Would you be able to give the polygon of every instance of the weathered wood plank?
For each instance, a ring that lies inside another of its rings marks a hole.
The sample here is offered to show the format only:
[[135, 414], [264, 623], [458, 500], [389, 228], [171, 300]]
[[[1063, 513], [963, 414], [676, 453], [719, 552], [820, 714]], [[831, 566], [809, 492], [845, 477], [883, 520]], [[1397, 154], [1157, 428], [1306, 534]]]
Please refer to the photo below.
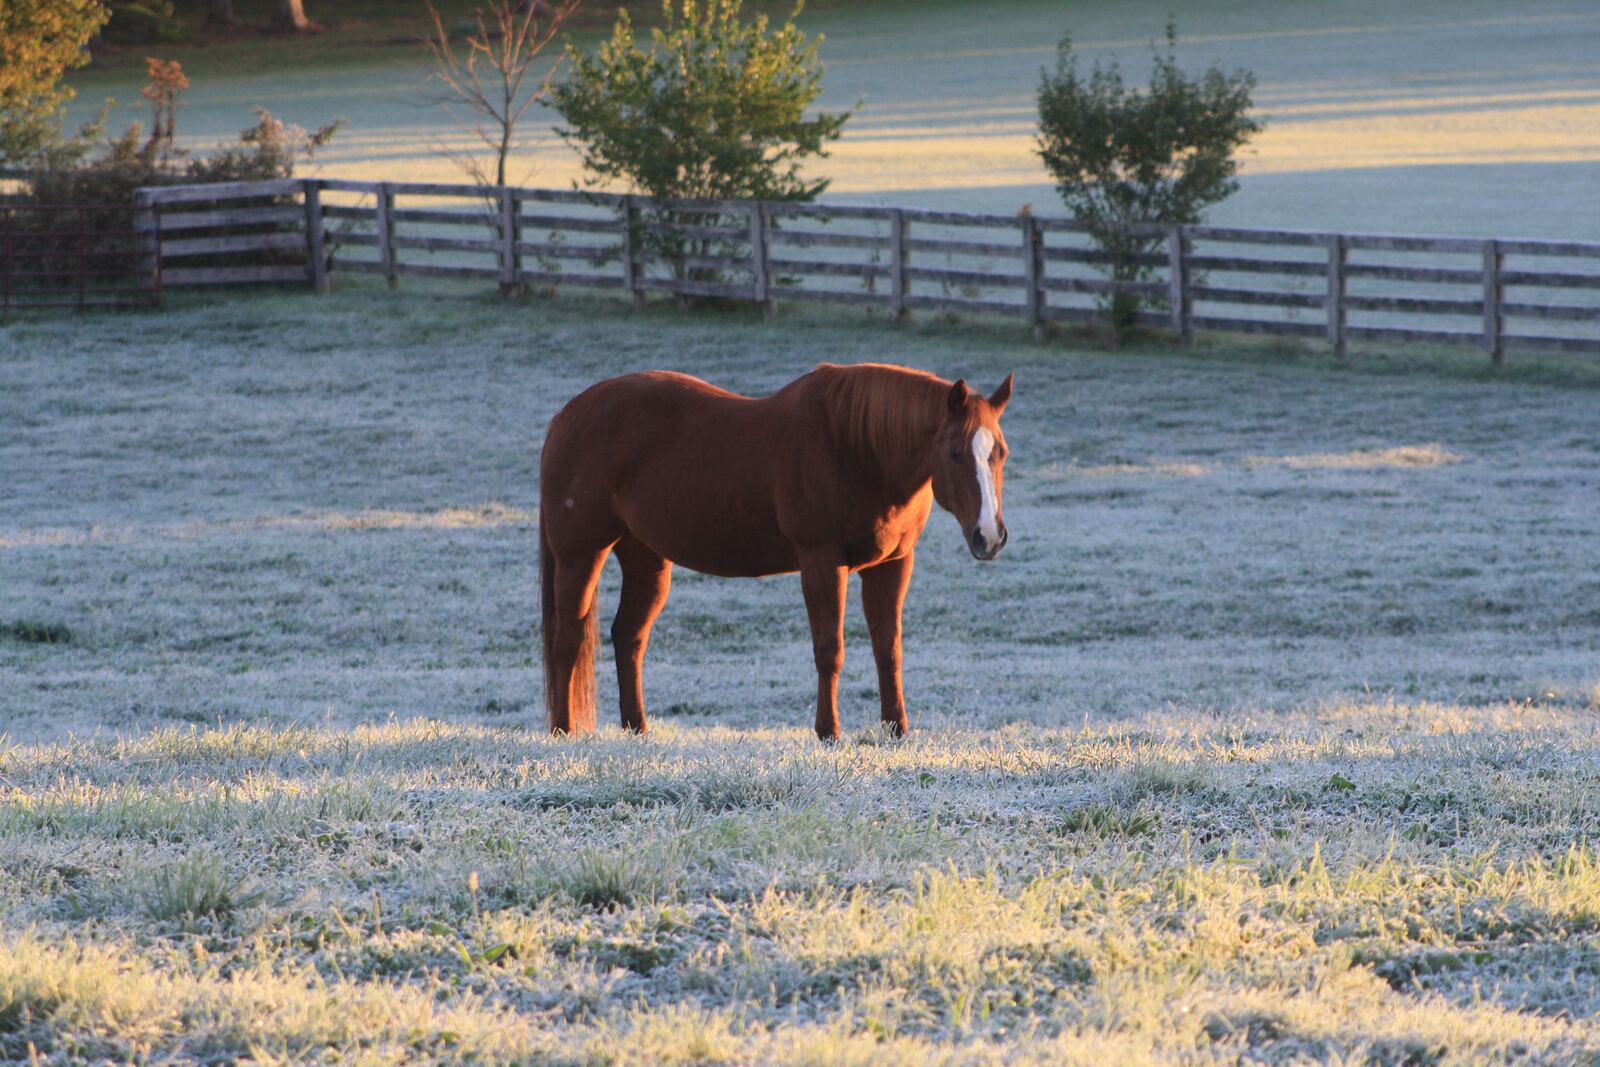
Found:
[[1015, 226], [1016, 215], [1005, 215], [944, 211], [924, 209], [902, 209], [904, 216], [909, 222], [926, 225], [962, 226], [1004, 228], [1009, 229]]
[[596, 218], [583, 218], [548, 215], [522, 214], [520, 218], [522, 230], [534, 229], [560, 231], [615, 233], [617, 229], [616, 219]]
[[518, 272], [517, 279], [523, 283], [554, 286], [568, 285], [586, 288], [620, 289], [625, 287], [625, 282], [620, 276], [595, 274], [587, 272], [555, 272], [535, 271], [523, 269]]
[[1327, 239], [1327, 257], [1325, 314], [1328, 342], [1335, 356], [1341, 358], [1346, 355], [1346, 307], [1347, 285], [1345, 272], [1347, 265], [1347, 246], [1344, 236], [1334, 235]]
[[1507, 347], [1578, 353], [1600, 353], [1600, 338], [1546, 336], [1518, 334], [1502, 334], [1502, 342]]
[[648, 290], [668, 292], [676, 294], [749, 299], [753, 299], [753, 290], [751, 286], [685, 280], [645, 278], [639, 281], [640, 287]]
[[304, 249], [306, 245], [305, 234], [292, 232], [250, 233], [198, 238], [163, 239], [161, 250], [163, 258], [174, 258], [272, 250]]
[[1326, 336], [1326, 323], [1313, 323], [1276, 320], [1261, 320], [1197, 315], [1192, 318], [1192, 329], [1220, 332], [1253, 333], [1321, 338]]
[[273, 206], [186, 212], [161, 212], [160, 217], [160, 229], [165, 232], [193, 229], [294, 223], [297, 227], [303, 223], [303, 209], [297, 205], [279, 205]]
[[578, 259], [591, 261], [621, 257], [624, 250], [623, 245], [588, 245], [519, 241], [516, 246], [518, 253], [557, 259]]
[[1213, 241], [1221, 243], [1240, 243], [1256, 245], [1279, 245], [1309, 247], [1323, 247], [1331, 233], [1303, 231], [1258, 230], [1246, 228], [1190, 225], [1183, 228], [1186, 235], [1193, 241]]
[[1359, 296], [1346, 296], [1346, 307], [1351, 310], [1444, 315], [1480, 315], [1483, 311], [1483, 303], [1478, 300], [1462, 300], [1425, 297]]
[[322, 209], [325, 218], [337, 218], [363, 221], [373, 219], [376, 213], [374, 209], [370, 207], [351, 205], [328, 204], [324, 203]]
[[890, 212], [896, 209], [882, 207], [780, 202], [766, 201], [763, 206], [769, 217], [792, 217], [858, 219], [879, 219], [887, 221]]
[[1014, 259], [1017, 254], [1016, 245], [993, 242], [978, 242], [923, 238], [915, 238], [907, 241], [908, 251], [924, 253], [952, 255], [963, 255]]
[[966, 285], [987, 287], [1024, 288], [1027, 282], [1023, 276], [992, 272], [952, 270], [937, 268], [919, 268], [913, 267], [906, 270], [906, 276], [913, 281], [931, 281], [954, 285]]
[[1052, 278], [1048, 277], [1040, 280], [1041, 288], [1053, 292], [1106, 294], [1118, 291], [1155, 298], [1163, 296], [1166, 288], [1164, 284], [1156, 282], [1119, 282], [1101, 279], [1061, 278]]
[[520, 202], [543, 202], [587, 205], [604, 208], [614, 208], [621, 204], [625, 198], [623, 194], [569, 190], [549, 189], [532, 189], [519, 187], [515, 190], [517, 198]]
[[299, 195], [302, 191], [304, 183], [298, 179], [276, 179], [272, 180], [150, 187], [153, 203], [160, 204], [241, 199]]
[[382, 183], [360, 180], [328, 178], [316, 179], [323, 190], [334, 191], [364, 193], [369, 195], [374, 194]]
[[1345, 268], [1346, 278], [1369, 278], [1400, 281], [1428, 282], [1449, 284], [1476, 285], [1481, 282], [1481, 271], [1474, 269], [1423, 267], [1350, 263]]
[[819, 289], [811, 289], [795, 286], [775, 285], [770, 288], [770, 299], [777, 301], [820, 303], [837, 303], [861, 305], [872, 305], [893, 304], [893, 296], [884, 294], [861, 291]]
[[329, 285], [325, 247], [325, 223], [321, 208], [319, 186], [313, 181], [307, 181], [304, 185], [304, 196], [306, 249], [312, 287], [315, 292], [324, 293], [329, 290]]
[[[1043, 256], [1047, 261], [1060, 262], [1078, 262], [1092, 264], [1105, 264], [1113, 262], [1117, 257], [1105, 252], [1094, 249], [1047, 247], [1043, 251]], [[1137, 253], [1126, 257], [1130, 263], [1144, 267], [1159, 267], [1169, 265], [1169, 256], [1165, 253]]]
[[1534, 271], [1512, 271], [1502, 270], [1499, 276], [1502, 286], [1528, 286], [1544, 288], [1600, 288], [1600, 273], [1587, 274]]
[[1349, 336], [1356, 339], [1433, 343], [1482, 343], [1482, 334], [1478, 331], [1451, 330], [1415, 327], [1352, 325], [1346, 328]]
[[486, 208], [481, 206], [474, 210], [401, 208], [392, 209], [391, 215], [394, 222], [479, 226], [488, 229], [492, 229], [496, 216]]
[[715, 226], [684, 225], [680, 226], [662, 223], [648, 223], [643, 228], [645, 232], [654, 236], [661, 236], [686, 240], [713, 240], [742, 242], [749, 236], [742, 228]]
[[907, 305], [914, 310], [943, 310], [976, 314], [989, 314], [1018, 317], [1025, 317], [1028, 312], [1026, 305], [973, 299], [922, 296], [914, 294], [907, 297]]
[[892, 274], [892, 268], [885, 265], [854, 262], [835, 262], [776, 258], [768, 257], [768, 268], [772, 275], [789, 274], [814, 274], [862, 277], [889, 278]]
[[1504, 257], [1494, 240], [1484, 241], [1482, 247], [1483, 281], [1481, 308], [1483, 317], [1484, 346], [1489, 353], [1494, 367], [1504, 366], [1504, 347], [1503, 342], [1504, 324], [1501, 309], [1504, 294], [1503, 279]]
[[285, 265], [281, 266], [246, 266], [179, 268], [162, 269], [162, 284], [166, 286], [232, 285], [275, 282], [294, 282], [304, 285], [308, 280], [307, 268], [303, 265]]
[[774, 229], [769, 234], [769, 241], [799, 247], [839, 247], [881, 249], [891, 248], [891, 238], [862, 235], [840, 234]]
[[1534, 318], [1550, 320], [1581, 321], [1600, 321], [1600, 305], [1595, 306], [1538, 304], [1522, 302], [1502, 302], [1500, 308], [1502, 315]]
[[429, 251], [478, 251], [494, 253], [499, 250], [499, 242], [491, 239], [395, 236], [390, 243], [397, 249], [411, 249]]
[[[1316, 262], [1285, 260], [1271, 260], [1243, 257], [1228, 257], [1208, 255], [1190, 255], [1188, 262], [1191, 271], [1207, 270], [1228, 273], [1267, 273], [1323, 277], [1326, 272], [1326, 263], [1321, 261]], [[1347, 276], [1353, 276], [1355, 268], [1351, 266], [1347, 271]]]
[[1203, 301], [1234, 304], [1280, 306], [1320, 310], [1326, 308], [1326, 296], [1316, 294], [1211, 286], [1188, 286], [1186, 292], [1189, 299], [1198, 302]]
[[390, 289], [397, 285], [397, 262], [394, 244], [395, 229], [393, 217], [394, 207], [392, 187], [389, 183], [380, 183], [375, 194], [375, 210], [376, 232], [380, 263]]
[[1419, 252], [1477, 254], [1481, 247], [1481, 240], [1465, 238], [1365, 234], [1343, 235], [1347, 248], [1355, 250], [1410, 251]]
[[443, 277], [499, 279], [499, 269], [497, 265], [481, 266], [402, 262], [395, 264], [396, 273]]
[[1588, 242], [1522, 239], [1502, 239], [1497, 242], [1502, 254], [1536, 255], [1574, 257], [1600, 258], [1600, 242]]

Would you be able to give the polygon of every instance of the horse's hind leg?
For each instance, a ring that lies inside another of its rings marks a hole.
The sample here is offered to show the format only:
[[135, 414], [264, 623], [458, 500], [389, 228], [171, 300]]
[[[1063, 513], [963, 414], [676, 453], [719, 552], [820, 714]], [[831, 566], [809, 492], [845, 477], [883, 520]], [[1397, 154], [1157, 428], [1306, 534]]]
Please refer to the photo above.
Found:
[[673, 564], [630, 535], [617, 544], [615, 551], [623, 576], [619, 607], [611, 630], [617, 669], [622, 726], [626, 729], [643, 733], [647, 728], [642, 686], [642, 665], [652, 627], [669, 595]]
[[546, 692], [550, 729], [555, 733], [581, 737], [595, 730], [596, 708], [594, 656], [598, 645], [598, 615], [596, 589], [603, 564], [610, 549], [609, 544], [596, 552], [566, 555], [555, 558], [553, 570], [554, 596], [544, 622], [546, 628], [545, 649]]

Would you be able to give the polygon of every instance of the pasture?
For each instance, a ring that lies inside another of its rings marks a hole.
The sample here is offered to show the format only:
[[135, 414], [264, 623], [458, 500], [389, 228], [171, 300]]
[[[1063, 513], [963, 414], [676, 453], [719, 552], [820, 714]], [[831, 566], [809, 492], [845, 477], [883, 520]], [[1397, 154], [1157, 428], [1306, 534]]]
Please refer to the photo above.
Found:
[[[1095, 351], [1026, 342], [1015, 329], [921, 321], [900, 330], [849, 314], [692, 315], [573, 299], [512, 301], [408, 281], [400, 292], [347, 283], [331, 296], [180, 297], [164, 313], [0, 323], [0, 944], [0, 1058], [45, 1060], [658, 1063], [1555, 1062], [1600, 1056], [1599, 662], [1600, 544], [1592, 529], [1600, 471], [1593, 389], [1482, 375], [1479, 358], [1370, 357], [1341, 367], [1287, 348]], [[766, 392], [822, 361], [903, 360], [989, 388], [1014, 369], [1006, 508], [1012, 543], [997, 563], [975, 564], [942, 512], [926, 533], [905, 614], [909, 740], [877, 735], [875, 681], [854, 588], [841, 702], [847, 741], [825, 749], [809, 735], [814, 677], [798, 580], [726, 581], [679, 572], [645, 667], [652, 734], [620, 735], [608, 651], [600, 662], [603, 733], [585, 742], [550, 741], [540, 730], [534, 506], [537, 447], [551, 413], [593, 379], [665, 365], [747, 392]]]
[[[1592, 59], [1600, 15], [1587, 0], [1534, 0], [1511, 8], [1485, 0], [1428, 0], [1400, 5], [1354, 0], [1306, 5], [1243, 0], [1178, 9], [1181, 63], [1196, 71], [1213, 62], [1258, 73], [1256, 101], [1268, 128], [1245, 152], [1241, 192], [1210, 214], [1218, 224], [1258, 227], [1600, 240], [1593, 193], [1600, 154], [1600, 75]], [[813, 0], [800, 19], [805, 31], [823, 34], [824, 92], [818, 106], [836, 110], [862, 105], [825, 164], [832, 200], [1011, 214], [1027, 203], [1044, 215], [1060, 204], [1033, 149], [1039, 69], [1054, 63], [1057, 40], [1069, 30], [1085, 63], [1116, 57], [1137, 82], [1173, 5], [1152, 0], [1089, 0], [1067, 6], [1048, 0], [1005, 0], [999, 3]], [[155, 54], [181, 59], [195, 80], [178, 122], [186, 143], [207, 148], [251, 124], [254, 104], [313, 129], [338, 116], [350, 124], [319, 157], [322, 176], [393, 181], [460, 181], [441, 149], [470, 150], [470, 142], [439, 109], [424, 49], [404, 46], [421, 24], [362, 20], [329, 0], [324, 16], [349, 20], [348, 30], [320, 40], [268, 47], [252, 35], [214, 49], [161, 45]], [[554, 133], [554, 113], [537, 108], [529, 115], [533, 146], [514, 161], [513, 181], [564, 188], [578, 175], [575, 156]], [[130, 49], [112, 63], [77, 73], [75, 115], [88, 119], [108, 95], [137, 112], [147, 49]], [[597, 9], [583, 15], [580, 40], [591, 45], [609, 20]], [[758, 6], [780, 18], [790, 5], [764, 2]], [[656, 4], [634, 4], [634, 15], [648, 19]]]

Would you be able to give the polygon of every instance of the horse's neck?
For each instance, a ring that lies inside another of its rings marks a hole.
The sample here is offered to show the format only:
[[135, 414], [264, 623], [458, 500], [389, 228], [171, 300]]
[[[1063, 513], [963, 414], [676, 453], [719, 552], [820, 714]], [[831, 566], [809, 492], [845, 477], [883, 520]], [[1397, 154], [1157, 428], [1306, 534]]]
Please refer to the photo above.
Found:
[[911, 499], [930, 479], [934, 437], [941, 424], [949, 385], [931, 376], [877, 368], [856, 373], [877, 375], [876, 380], [863, 380], [851, 383], [859, 392], [837, 410], [846, 424], [841, 436], [856, 453], [852, 458], [858, 469], [873, 471], [882, 485], [901, 501]]

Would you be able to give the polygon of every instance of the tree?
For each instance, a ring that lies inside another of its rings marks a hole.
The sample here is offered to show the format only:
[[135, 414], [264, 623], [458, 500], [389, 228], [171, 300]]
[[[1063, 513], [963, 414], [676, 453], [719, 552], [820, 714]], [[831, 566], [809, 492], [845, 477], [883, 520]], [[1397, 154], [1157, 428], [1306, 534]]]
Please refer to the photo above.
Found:
[[838, 138], [850, 113], [804, 115], [820, 91], [819, 37], [810, 42], [795, 25], [800, 3], [783, 26], [770, 33], [765, 15], [748, 24], [739, 18], [742, 0], [663, 0], [663, 27], [652, 30], [649, 50], [638, 46], [626, 8], [620, 12], [610, 39], [589, 56], [568, 45], [572, 66], [570, 80], [554, 89], [554, 106], [568, 125], [557, 132], [577, 149], [591, 185], [620, 180], [653, 197], [812, 199], [827, 187], [827, 179], [802, 177], [801, 167], [809, 158], [827, 156], [823, 145]]
[[[1214, 65], [1198, 78], [1190, 81], [1176, 63], [1177, 28], [1168, 22], [1165, 53], [1156, 49], [1148, 90], [1126, 89], [1118, 64], [1096, 65], [1086, 79], [1080, 75], [1069, 35], [1061, 39], [1055, 72], [1042, 71], [1038, 95], [1039, 116], [1038, 151], [1066, 204], [1107, 257], [1106, 271], [1114, 282], [1131, 283], [1149, 276], [1139, 259], [1159, 246], [1163, 234], [1149, 223], [1198, 223], [1204, 208], [1229, 196], [1238, 189], [1236, 151], [1263, 126], [1250, 112], [1255, 75], [1244, 69], [1227, 72]], [[1132, 293], [1116, 292], [1108, 303], [1112, 323], [1119, 335], [1133, 323], [1140, 302]]]
[[274, 18], [273, 23], [276, 28], [292, 32], [308, 32], [316, 28], [304, 13], [303, 0], [279, 0], [277, 13]]
[[[446, 87], [445, 109], [457, 126], [468, 131], [494, 152], [493, 173], [476, 157], [450, 153], [451, 160], [481, 185], [507, 185], [507, 161], [516, 144], [516, 127], [529, 107], [547, 95], [560, 62], [559, 58], [533, 85], [528, 84], [530, 68], [580, 1], [564, 0], [548, 8], [538, 0], [494, 0], [475, 12], [475, 31], [465, 35], [465, 54], [460, 54], [436, 7], [428, 0], [434, 28], [427, 41], [435, 62], [435, 78]], [[466, 116], [452, 108], [452, 103], [465, 108]]]
[[109, 16], [109, 10], [97, 0], [6, 0], [0, 7], [0, 162], [25, 162], [56, 142], [60, 135], [61, 108], [73, 95], [72, 89], [59, 83], [67, 70], [85, 65], [89, 57], [85, 47]]

